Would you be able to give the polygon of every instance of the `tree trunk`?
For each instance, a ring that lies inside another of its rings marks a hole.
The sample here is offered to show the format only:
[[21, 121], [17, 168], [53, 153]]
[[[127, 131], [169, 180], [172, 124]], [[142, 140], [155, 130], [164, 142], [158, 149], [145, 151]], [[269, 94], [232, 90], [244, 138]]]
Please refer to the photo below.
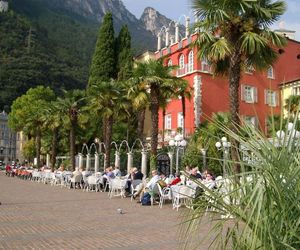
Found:
[[109, 167], [110, 165], [110, 161], [111, 147], [110, 149], [112, 138], [112, 134], [113, 120], [113, 116], [110, 116], [110, 117], [106, 119], [106, 131], [107, 133], [105, 137], [105, 151], [106, 155], [105, 164], [105, 168]]
[[[240, 125], [239, 112], [239, 90], [241, 74], [241, 56], [239, 52], [235, 51], [232, 56], [231, 58], [229, 72], [229, 86], [230, 106], [230, 110], [232, 122], [232, 130], [236, 133], [238, 133], [238, 126]], [[238, 164], [239, 158], [238, 154], [239, 144], [236, 140], [232, 141], [231, 151], [232, 161], [233, 159], [234, 163], [235, 172], [238, 173], [240, 172], [240, 165]]]
[[37, 168], [40, 168], [41, 166], [40, 156], [41, 152], [41, 130], [38, 126], [37, 128], [36, 135], [36, 154], [37, 164]]
[[138, 138], [142, 141], [144, 141], [144, 135], [143, 137], [144, 131], [144, 124], [145, 118], [146, 108], [142, 108], [144, 109], [139, 110], [137, 115], [138, 117], [138, 123], [137, 134]]
[[102, 123], [103, 132], [102, 130], [103, 134], [102, 136], [103, 138], [103, 142], [107, 141], [106, 140], [106, 131], [107, 123], [106, 125], [107, 121], [106, 118], [103, 118], [102, 122], [103, 124]]
[[183, 94], [181, 97], [182, 108], [183, 122], [182, 133], [184, 139], [185, 137], [185, 125], [186, 109], [185, 97]]
[[76, 123], [71, 121], [70, 138], [70, 161], [73, 172], [75, 169], [75, 133]]
[[166, 113], [166, 109], [164, 106], [162, 116], [162, 145], [164, 148], [165, 134], [165, 119]]
[[58, 135], [58, 128], [54, 128], [53, 132], [52, 143], [51, 161], [51, 169], [53, 173], [55, 167], [56, 161], [57, 151]]
[[150, 92], [151, 99], [150, 101], [151, 105], [150, 110], [151, 108], [151, 121], [152, 125], [151, 138], [151, 151], [152, 157], [156, 157], [157, 153], [158, 139], [158, 129], [159, 109], [159, 88], [156, 86], [151, 86], [151, 94]]

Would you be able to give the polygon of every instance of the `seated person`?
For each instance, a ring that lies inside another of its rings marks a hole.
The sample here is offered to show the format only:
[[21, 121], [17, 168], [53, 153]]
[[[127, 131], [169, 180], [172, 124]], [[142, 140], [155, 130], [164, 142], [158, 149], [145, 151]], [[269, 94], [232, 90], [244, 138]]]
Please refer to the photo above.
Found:
[[211, 172], [207, 170], [206, 175], [206, 177], [202, 182], [207, 188], [212, 189], [216, 187], [216, 183], [213, 177], [213, 176], [212, 172]]
[[134, 168], [133, 171], [133, 180], [142, 180], [143, 178], [143, 173], [141, 171], [136, 168]]
[[121, 177], [121, 172], [119, 168], [119, 167], [116, 166], [114, 170], [113, 171], [115, 177]]
[[193, 168], [192, 168], [190, 173], [190, 177], [198, 179], [202, 179], [202, 177], [200, 173], [199, 174], [198, 169], [199, 168], [195, 167]]
[[176, 178], [172, 180], [172, 182], [167, 185], [170, 186], [176, 185], [181, 183], [180, 173], [177, 173], [175, 174]]
[[106, 186], [107, 181], [110, 179], [114, 179], [115, 177], [113, 170], [113, 168], [111, 167], [109, 167], [105, 169], [105, 173], [103, 175], [103, 188], [107, 187]]
[[154, 170], [150, 173], [152, 173], [152, 177], [148, 183], [147, 183], [145, 187], [143, 183], [142, 183], [137, 187], [137, 191], [134, 193], [133, 198], [137, 198], [135, 197], [140, 196], [140, 199], [143, 196], [144, 192], [153, 190], [156, 184], [160, 179], [160, 175], [159, 177], [157, 170]]

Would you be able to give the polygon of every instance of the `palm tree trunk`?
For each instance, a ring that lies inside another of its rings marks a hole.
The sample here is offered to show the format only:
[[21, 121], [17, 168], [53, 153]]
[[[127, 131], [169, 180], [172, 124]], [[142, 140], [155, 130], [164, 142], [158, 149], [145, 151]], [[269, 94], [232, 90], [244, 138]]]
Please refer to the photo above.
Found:
[[37, 127], [36, 136], [36, 151], [37, 167], [40, 168], [41, 166], [40, 156], [41, 152], [41, 131], [39, 127]]
[[[238, 133], [238, 126], [240, 125], [239, 112], [239, 90], [241, 74], [241, 56], [239, 52], [235, 51], [232, 57], [230, 62], [229, 73], [229, 86], [230, 106], [230, 110], [232, 122], [232, 130], [236, 133]], [[240, 166], [237, 162], [239, 161], [238, 151], [239, 147], [239, 143], [235, 140], [232, 141], [231, 153], [232, 159], [235, 163], [234, 164], [235, 172], [238, 173], [240, 172]]]
[[107, 133], [105, 137], [105, 147], [106, 152], [105, 167], [106, 168], [110, 166], [110, 157], [111, 149], [110, 149], [112, 138], [112, 134], [113, 120], [113, 116], [110, 116], [110, 117], [106, 119], [106, 131]]
[[137, 132], [138, 138], [142, 141], [143, 141], [144, 125], [145, 118], [146, 108], [142, 108], [144, 109], [139, 110], [137, 115], [138, 117], [138, 125]]
[[103, 132], [102, 130], [103, 142], [107, 141], [106, 140], [106, 134], [107, 120], [106, 118], [103, 118], [102, 122], [103, 124], [102, 123]]
[[70, 160], [71, 166], [74, 172], [75, 168], [75, 131], [76, 123], [75, 123], [71, 121], [70, 138]]
[[182, 133], [184, 139], [185, 137], [185, 125], [186, 109], [185, 97], [183, 94], [181, 97], [182, 111], [183, 118], [183, 122]]
[[53, 131], [52, 144], [51, 161], [51, 169], [53, 173], [54, 169], [56, 162], [57, 150], [58, 134], [58, 128], [54, 128]]
[[162, 144], [164, 147], [165, 135], [165, 119], [166, 113], [166, 109], [164, 106], [162, 116]]
[[151, 108], [150, 106], [151, 112], [151, 121], [152, 125], [151, 138], [151, 151], [152, 157], [156, 157], [157, 153], [158, 139], [158, 129], [159, 109], [159, 88], [156, 86], [151, 86], [151, 94], [150, 92], [151, 98], [150, 102]]

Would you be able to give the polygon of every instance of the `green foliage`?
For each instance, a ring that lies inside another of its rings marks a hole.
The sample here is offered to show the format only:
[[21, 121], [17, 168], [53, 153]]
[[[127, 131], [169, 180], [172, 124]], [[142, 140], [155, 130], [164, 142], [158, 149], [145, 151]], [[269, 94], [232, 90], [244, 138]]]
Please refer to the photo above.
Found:
[[26, 141], [23, 146], [22, 151], [22, 153], [25, 159], [29, 160], [31, 163], [36, 154], [35, 142], [33, 138], [30, 138], [32, 139]]
[[119, 33], [119, 35], [116, 41], [117, 61], [117, 65], [118, 79], [121, 80], [127, 80], [132, 76], [133, 66], [133, 58], [131, 48], [131, 38], [127, 25], [124, 25], [121, 29]]
[[[211, 249], [232, 249], [236, 250], [245, 249], [249, 250], [260, 249], [264, 250], [275, 249], [300, 249], [300, 199], [299, 195], [300, 189], [300, 167], [299, 163], [300, 157], [299, 138], [290, 136], [288, 129], [285, 130], [285, 136], [282, 141], [274, 136], [271, 141], [252, 126], [245, 124], [245, 131], [249, 132], [247, 136], [233, 131], [221, 124], [217, 124], [220, 130], [229, 138], [236, 141], [251, 153], [252, 160], [246, 160], [240, 159], [239, 163], [243, 171], [236, 176], [231, 170], [234, 163], [229, 161], [229, 175], [224, 179], [218, 182], [218, 190], [210, 190], [198, 183], [205, 191], [200, 198], [195, 199], [193, 203], [193, 209], [188, 212], [187, 225], [182, 236], [187, 242], [187, 249], [191, 249], [190, 243], [196, 240], [198, 245], [201, 244], [198, 229], [211, 223], [214, 225], [208, 230], [208, 235], [202, 235], [206, 239], [212, 239]], [[247, 152], [239, 147], [238, 152], [242, 155]], [[205, 224], [200, 222], [205, 218]]]
[[36, 130], [41, 127], [42, 123], [43, 123], [42, 116], [50, 102], [55, 98], [53, 91], [48, 87], [46, 88], [42, 86], [37, 86], [39, 87], [33, 88], [28, 90], [25, 95], [17, 98], [13, 103], [11, 112], [9, 115], [9, 125], [13, 130], [18, 131], [24, 131], [28, 135], [35, 135]]
[[89, 78], [89, 85], [95, 84], [101, 81], [108, 81], [111, 79], [115, 79], [116, 74], [115, 69], [116, 64], [115, 51], [115, 44], [114, 31], [112, 15], [111, 13], [107, 13], [104, 17], [103, 22], [99, 30], [99, 32], [95, 50], [92, 61]]

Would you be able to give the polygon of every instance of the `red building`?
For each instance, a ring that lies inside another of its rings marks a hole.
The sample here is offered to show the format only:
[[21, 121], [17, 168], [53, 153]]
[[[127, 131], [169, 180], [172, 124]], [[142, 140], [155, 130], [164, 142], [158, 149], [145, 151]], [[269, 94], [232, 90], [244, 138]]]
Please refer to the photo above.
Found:
[[[187, 80], [193, 89], [193, 96], [191, 100], [186, 102], [186, 114], [185, 127], [186, 135], [190, 135], [199, 124], [205, 120], [205, 117], [211, 117], [212, 113], [221, 112], [229, 112], [229, 89], [228, 78], [214, 77], [210, 71], [209, 66], [205, 60], [201, 61], [197, 59], [197, 48], [192, 49], [189, 45], [197, 38], [197, 33], [195, 33], [156, 52], [156, 59], [165, 56], [166, 64], [173, 65], [178, 65], [177, 76]], [[256, 126], [260, 126], [263, 131], [265, 131], [267, 118], [272, 114], [280, 114], [282, 105], [280, 95], [279, 85], [300, 78], [300, 43], [290, 39], [287, 46], [283, 49], [279, 49], [280, 56], [278, 60], [274, 65], [264, 72], [260, 72], [250, 69], [242, 74], [240, 89], [240, 115], [244, 121], [250, 122]], [[171, 100], [166, 110], [165, 125], [165, 131], [174, 135], [178, 129], [183, 125], [181, 100]], [[160, 111], [159, 124], [160, 131], [162, 128], [162, 114]]]

